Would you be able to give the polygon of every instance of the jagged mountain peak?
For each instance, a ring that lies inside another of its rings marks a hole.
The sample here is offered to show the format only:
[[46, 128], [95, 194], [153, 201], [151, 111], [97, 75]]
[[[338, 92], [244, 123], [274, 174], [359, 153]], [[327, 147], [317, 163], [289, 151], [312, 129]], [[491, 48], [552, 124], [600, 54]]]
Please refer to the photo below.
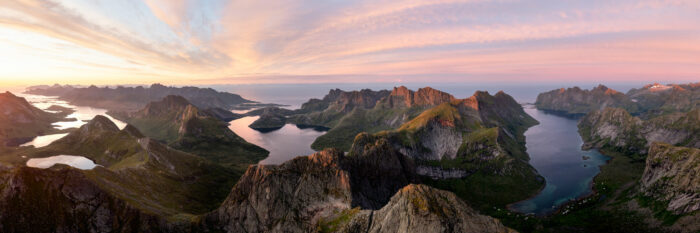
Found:
[[425, 87], [421, 88], [416, 91], [411, 90], [404, 86], [394, 87], [394, 88], [389, 97], [390, 106], [399, 106], [403, 107], [422, 106], [434, 106], [438, 105], [442, 103], [449, 102], [456, 100], [453, 96], [445, 92], [440, 91], [429, 87]]

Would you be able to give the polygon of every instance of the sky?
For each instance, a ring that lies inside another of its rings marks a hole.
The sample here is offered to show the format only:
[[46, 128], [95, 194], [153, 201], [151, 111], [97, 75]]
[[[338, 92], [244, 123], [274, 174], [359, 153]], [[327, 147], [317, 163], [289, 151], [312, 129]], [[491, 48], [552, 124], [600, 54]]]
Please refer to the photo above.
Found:
[[438, 0], [432, 1], [410, 0], [318, 0], [314, 1], [292, 0], [265, 1], [255, 0], [63, 0], [1, 0], [0, 5], [0, 86], [13, 86], [60, 83], [65, 84], [144, 84], [157, 82], [173, 85], [316, 83], [421, 82], [494, 82], [525, 83], [574, 81], [613, 82], [640, 81], [674, 83], [697, 82], [700, 78], [700, 0]]

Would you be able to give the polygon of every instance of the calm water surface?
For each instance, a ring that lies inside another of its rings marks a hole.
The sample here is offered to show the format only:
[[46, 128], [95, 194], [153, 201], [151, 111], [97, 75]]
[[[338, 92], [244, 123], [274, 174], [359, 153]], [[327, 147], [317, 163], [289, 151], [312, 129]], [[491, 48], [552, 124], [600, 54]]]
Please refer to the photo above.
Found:
[[512, 210], [524, 213], [547, 214], [552, 212], [567, 201], [587, 195], [592, 192], [591, 186], [593, 177], [599, 173], [599, 166], [605, 164], [609, 157], [601, 154], [596, 150], [581, 151], [582, 140], [578, 133], [577, 120], [548, 114], [536, 109], [531, 105], [524, 105], [525, 111], [541, 123], [529, 129], [525, 132], [527, 151], [531, 159], [530, 163], [546, 180], [546, 186], [539, 194], [530, 199], [511, 205]]
[[64, 164], [76, 168], [84, 170], [88, 170], [92, 169], [97, 165], [91, 160], [82, 156], [66, 155], [59, 155], [43, 158], [33, 158], [28, 160], [26, 164], [28, 167], [43, 168], [41, 169], [49, 168], [57, 164]]
[[[72, 128], [78, 128], [92, 119], [97, 115], [101, 115], [105, 116], [111, 120], [122, 130], [126, 125], [126, 123], [115, 119], [106, 114], [107, 110], [103, 109], [81, 106], [76, 106], [69, 104], [65, 101], [60, 100], [56, 97], [25, 94], [18, 94], [18, 96], [23, 97], [30, 103], [40, 109], [50, 112], [46, 109], [53, 105], [56, 105], [68, 108], [73, 109], [75, 112], [66, 117], [75, 121], [56, 122], [52, 124], [55, 128], [60, 130]], [[31, 141], [21, 145], [22, 146], [28, 146], [41, 147], [49, 145], [52, 142], [68, 135], [64, 133], [62, 134], [55, 134], [39, 136], [35, 138]]]
[[310, 146], [316, 138], [325, 133], [314, 129], [302, 129], [292, 124], [287, 124], [278, 130], [262, 133], [247, 126], [259, 118], [257, 115], [252, 117], [246, 117], [235, 120], [231, 122], [229, 128], [247, 141], [264, 148], [270, 152], [269, 157], [259, 162], [262, 164], [280, 164], [295, 157], [308, 155], [316, 152]]

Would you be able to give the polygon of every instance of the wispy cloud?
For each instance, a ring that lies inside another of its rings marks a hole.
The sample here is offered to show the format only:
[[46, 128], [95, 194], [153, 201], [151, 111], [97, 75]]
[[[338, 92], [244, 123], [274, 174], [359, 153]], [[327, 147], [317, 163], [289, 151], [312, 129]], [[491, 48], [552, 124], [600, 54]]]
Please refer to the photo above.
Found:
[[[483, 77], [498, 77], [505, 80], [528, 79], [540, 80], [606, 78], [628, 79], [632, 78], [694, 80], [700, 75], [700, 2], [692, 0], [628, 0], [614, 1], [592, 0], [567, 1], [549, 0], [455, 0], [423, 1], [419, 0], [313, 1], [292, 0], [288, 1], [219, 0], [207, 1], [180, 0], [74, 1], [9, 0], [0, 2], [0, 28], [41, 35], [56, 40], [44, 40], [39, 42], [68, 45], [62, 49], [51, 45], [52, 53], [72, 54], [93, 51], [91, 56], [70, 56], [69, 62], [76, 67], [76, 72], [102, 70], [106, 76], [122, 75], [138, 77], [128, 81], [169, 80], [173, 83], [199, 82], [203, 83], [250, 82], [341, 82], [349, 80], [390, 80], [402, 76], [405, 81], [425, 81], [427, 76], [434, 76], [430, 80], [466, 81]], [[9, 51], [46, 50], [46, 46], [25, 45], [6, 45]], [[43, 56], [47, 64], [58, 63], [62, 56]], [[28, 71], [32, 76], [51, 75], [50, 71]], [[10, 74], [0, 72], [0, 79]]]

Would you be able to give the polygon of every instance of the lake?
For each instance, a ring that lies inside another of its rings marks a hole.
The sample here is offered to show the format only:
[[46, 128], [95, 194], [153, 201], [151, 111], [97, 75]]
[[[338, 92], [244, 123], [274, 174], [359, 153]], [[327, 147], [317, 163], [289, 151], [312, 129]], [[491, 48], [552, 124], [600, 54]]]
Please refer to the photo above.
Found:
[[280, 129], [269, 132], [260, 132], [247, 126], [259, 118], [258, 116], [252, 116], [238, 119], [231, 122], [229, 128], [247, 141], [264, 148], [270, 152], [269, 156], [260, 162], [260, 164], [280, 164], [293, 158], [299, 156], [303, 156], [311, 154], [315, 152], [310, 146], [316, 138], [325, 132], [309, 128], [303, 129], [291, 124], [287, 124]]
[[[75, 111], [75, 112], [66, 117], [74, 121], [66, 121], [56, 122], [52, 124], [55, 128], [60, 130], [72, 128], [78, 128], [92, 119], [97, 115], [101, 115], [105, 116], [111, 120], [122, 130], [127, 124], [118, 120], [117, 120], [106, 114], [107, 110], [103, 109], [81, 106], [74, 106], [65, 101], [60, 100], [56, 97], [25, 94], [17, 94], [18, 96], [23, 97], [30, 103], [40, 109], [50, 112], [46, 109], [53, 105], [56, 105], [69, 108]], [[23, 144], [20, 146], [33, 146], [37, 148], [47, 146], [52, 142], [61, 138], [66, 135], [66, 133], [60, 134], [52, 134], [35, 137], [32, 141]]]
[[600, 171], [599, 166], [605, 164], [609, 157], [601, 154], [596, 150], [585, 151], [580, 149], [583, 142], [578, 133], [577, 120], [546, 113], [537, 109], [532, 105], [524, 105], [526, 112], [541, 123], [530, 128], [525, 132], [527, 151], [531, 159], [530, 163], [546, 181], [546, 187], [533, 198], [513, 204], [509, 207], [513, 210], [524, 213], [532, 213], [540, 215], [552, 213], [560, 206], [568, 201], [588, 195], [592, 192], [591, 186], [592, 180]]
[[49, 168], [57, 164], [62, 164], [70, 166], [76, 168], [84, 170], [88, 170], [92, 169], [97, 166], [93, 161], [89, 159], [82, 156], [66, 155], [59, 155], [55, 156], [41, 158], [33, 158], [28, 160], [26, 164], [28, 167], [43, 168], [41, 169]]

